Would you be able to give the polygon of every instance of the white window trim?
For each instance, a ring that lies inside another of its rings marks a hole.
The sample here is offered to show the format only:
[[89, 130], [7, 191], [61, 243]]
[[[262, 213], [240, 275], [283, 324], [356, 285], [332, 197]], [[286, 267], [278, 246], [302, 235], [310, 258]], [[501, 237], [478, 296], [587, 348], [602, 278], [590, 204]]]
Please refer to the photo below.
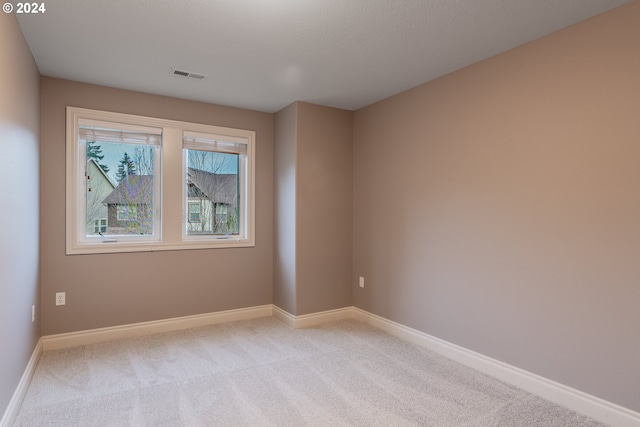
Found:
[[[66, 164], [66, 254], [79, 254], [131, 252], [169, 250], [251, 247], [255, 246], [255, 131], [245, 130], [126, 114], [72, 107], [67, 107]], [[82, 236], [87, 232], [79, 228], [82, 222], [77, 219], [81, 206], [82, 197], [81, 179], [84, 180], [84, 170], [80, 170], [80, 152], [78, 141], [78, 119], [111, 122], [136, 126], [162, 128], [161, 160], [157, 170], [161, 173], [158, 202], [155, 206], [159, 219], [157, 241], [126, 241], [122, 239], [88, 240]], [[243, 223], [244, 231], [241, 235], [222, 238], [214, 236], [208, 239], [185, 239], [183, 230], [186, 216], [183, 181], [183, 132], [190, 132], [219, 135], [233, 141], [240, 140], [247, 145], [247, 167], [243, 189], [245, 208], [240, 219]]]

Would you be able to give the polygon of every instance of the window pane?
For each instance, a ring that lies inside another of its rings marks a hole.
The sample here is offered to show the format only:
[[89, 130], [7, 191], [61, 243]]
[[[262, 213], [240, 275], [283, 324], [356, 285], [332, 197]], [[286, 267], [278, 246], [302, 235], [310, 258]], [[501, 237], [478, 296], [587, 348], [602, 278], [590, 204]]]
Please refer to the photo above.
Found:
[[[223, 153], [210, 151], [187, 150], [187, 200], [189, 216], [187, 223], [187, 235], [239, 235], [238, 219], [239, 211], [239, 174], [238, 176], [240, 154]], [[198, 206], [198, 221], [194, 221], [192, 206]]]
[[199, 202], [195, 202], [195, 203], [190, 202], [189, 205], [189, 221], [192, 222], [197, 223], [201, 222], [200, 219], [200, 210], [201, 206]]
[[102, 233], [106, 233], [106, 226], [107, 220], [105, 219], [99, 219], [101, 220], [96, 219], [94, 222], [93, 229], [93, 233], [95, 234]]
[[[86, 141], [86, 214], [87, 236], [99, 234], [118, 235], [152, 235], [154, 231], [154, 161], [156, 146], [98, 141]], [[95, 226], [99, 219], [99, 227]]]

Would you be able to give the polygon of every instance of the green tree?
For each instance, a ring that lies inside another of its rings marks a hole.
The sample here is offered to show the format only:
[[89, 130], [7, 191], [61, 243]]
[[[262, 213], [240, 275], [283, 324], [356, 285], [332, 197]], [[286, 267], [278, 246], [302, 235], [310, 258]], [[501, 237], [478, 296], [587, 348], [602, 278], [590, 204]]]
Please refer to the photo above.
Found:
[[137, 175], [137, 169], [135, 164], [127, 152], [125, 152], [122, 159], [120, 160], [116, 177], [118, 184], [125, 178], [130, 175]]
[[102, 154], [102, 150], [100, 145], [96, 145], [95, 141], [91, 142], [87, 142], [86, 151], [87, 149], [87, 159], [91, 158], [95, 159], [96, 162], [105, 173], [109, 173], [110, 168], [106, 165], [99, 162], [104, 158], [104, 154]]

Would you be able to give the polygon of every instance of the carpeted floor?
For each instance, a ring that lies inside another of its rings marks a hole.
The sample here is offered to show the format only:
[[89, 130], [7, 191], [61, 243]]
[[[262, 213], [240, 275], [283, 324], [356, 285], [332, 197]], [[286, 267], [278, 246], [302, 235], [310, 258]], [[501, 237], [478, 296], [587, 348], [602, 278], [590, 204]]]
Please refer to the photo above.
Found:
[[602, 424], [548, 402], [355, 320], [332, 323], [309, 329], [293, 329], [270, 317], [46, 352], [42, 356], [16, 421], [16, 426], [386, 426], [531, 426], [594, 427]]

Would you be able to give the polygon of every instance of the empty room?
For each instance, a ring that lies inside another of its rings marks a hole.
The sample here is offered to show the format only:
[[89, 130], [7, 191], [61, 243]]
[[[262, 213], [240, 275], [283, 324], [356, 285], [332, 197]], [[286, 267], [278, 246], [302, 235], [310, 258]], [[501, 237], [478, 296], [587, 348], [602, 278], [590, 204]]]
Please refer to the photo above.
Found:
[[188, 0], [108, 2], [69, 0], [3, 3], [0, 24], [0, 426], [591, 426], [640, 427], [640, 54], [640, 0], [435, 0]]

